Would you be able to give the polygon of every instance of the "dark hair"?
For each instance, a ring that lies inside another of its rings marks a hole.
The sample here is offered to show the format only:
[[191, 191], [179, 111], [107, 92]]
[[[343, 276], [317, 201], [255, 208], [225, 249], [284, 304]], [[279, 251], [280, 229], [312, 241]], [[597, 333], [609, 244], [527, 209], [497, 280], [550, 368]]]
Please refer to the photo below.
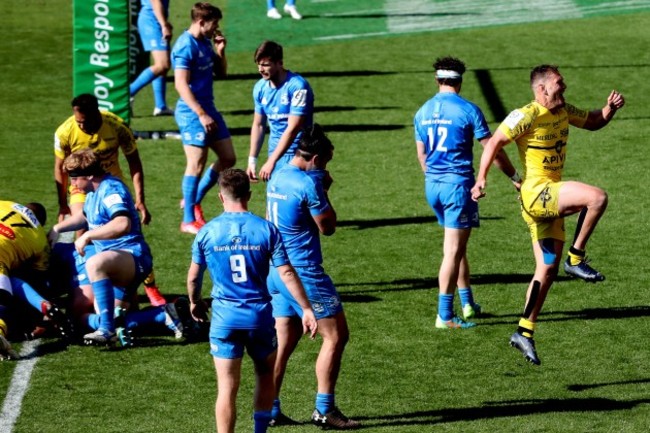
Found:
[[97, 98], [93, 94], [84, 93], [86, 94], [81, 94], [73, 98], [71, 102], [71, 106], [77, 108], [79, 112], [86, 114], [94, 113], [99, 111], [99, 107]]
[[550, 74], [556, 74], [560, 75], [559, 68], [555, 65], [544, 64], [540, 65], [534, 67], [531, 71], [530, 76], [530, 82], [531, 86], [534, 86], [536, 82], [545, 78]]
[[217, 7], [207, 2], [198, 2], [193, 5], [191, 12], [191, 19], [193, 23], [201, 19], [208, 21], [214, 21], [221, 20], [223, 16], [221, 10]]
[[219, 178], [219, 184], [221, 193], [231, 199], [239, 200], [247, 198], [250, 191], [250, 181], [246, 172], [240, 169], [233, 168], [229, 168], [221, 171]]
[[261, 59], [268, 58], [273, 62], [282, 61], [283, 59], [283, 49], [281, 45], [273, 41], [266, 40], [260, 44], [260, 45], [256, 50], [254, 56], [254, 62], [258, 64]]
[[35, 216], [41, 225], [41, 226], [45, 226], [47, 219], [47, 213], [45, 207], [41, 203], [35, 202], [30, 202], [24, 206], [29, 209]]
[[458, 72], [461, 76], [460, 78], [440, 78], [436, 75], [436, 80], [443, 85], [455, 86], [462, 83], [462, 76], [466, 70], [466, 66], [460, 59], [448, 56], [446, 57], [440, 57], [433, 63], [433, 67], [436, 71], [441, 70], [445, 70]]
[[330, 155], [334, 148], [333, 144], [325, 134], [322, 128], [318, 123], [314, 123], [314, 124], [303, 129], [296, 153], [299, 156], [308, 161], [312, 159], [314, 155], [325, 156]]

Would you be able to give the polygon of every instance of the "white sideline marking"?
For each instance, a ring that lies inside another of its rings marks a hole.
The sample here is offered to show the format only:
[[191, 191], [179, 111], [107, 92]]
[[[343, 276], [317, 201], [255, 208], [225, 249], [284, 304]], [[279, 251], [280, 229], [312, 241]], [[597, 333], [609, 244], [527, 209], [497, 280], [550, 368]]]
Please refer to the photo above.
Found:
[[317, 40], [332, 40], [353, 39], [371, 36], [390, 34], [399, 34], [481, 27], [499, 25], [581, 18], [591, 14], [610, 10], [619, 11], [632, 11], [648, 7], [648, 0], [631, 0], [613, 1], [595, 5], [579, 6], [572, 0], [547, 0], [543, 2], [533, 2], [527, 0], [385, 0], [383, 9], [346, 12], [335, 14], [323, 14], [331, 17], [383, 13], [387, 14], [386, 31], [370, 33], [350, 33], [329, 35], [313, 38]]
[[12, 377], [0, 414], [0, 433], [11, 433], [16, 422], [20, 414], [23, 398], [26, 393], [34, 367], [38, 359], [36, 353], [38, 346], [38, 340], [33, 341], [26, 341], [23, 345], [20, 354], [21, 359], [16, 362], [17, 364]]

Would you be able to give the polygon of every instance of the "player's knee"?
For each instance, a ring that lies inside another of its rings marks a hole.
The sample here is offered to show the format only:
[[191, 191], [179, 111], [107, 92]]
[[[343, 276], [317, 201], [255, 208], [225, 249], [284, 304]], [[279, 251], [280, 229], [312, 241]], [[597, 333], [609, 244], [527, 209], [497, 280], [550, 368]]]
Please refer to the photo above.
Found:
[[597, 205], [600, 209], [605, 210], [608, 204], [608, 195], [604, 190], [600, 190], [599, 193], [597, 200]]
[[220, 156], [219, 159], [219, 164], [223, 170], [224, 169], [234, 167], [236, 163], [236, 157], [233, 153], [233, 155], [228, 155]]
[[[542, 253], [543, 263], [546, 268], [555, 268], [557, 274], [557, 263], [556, 263], [558, 256], [555, 249], [555, 240], [548, 238], [541, 241], [541, 249]], [[548, 269], [544, 271], [549, 276], [549, 271]]]

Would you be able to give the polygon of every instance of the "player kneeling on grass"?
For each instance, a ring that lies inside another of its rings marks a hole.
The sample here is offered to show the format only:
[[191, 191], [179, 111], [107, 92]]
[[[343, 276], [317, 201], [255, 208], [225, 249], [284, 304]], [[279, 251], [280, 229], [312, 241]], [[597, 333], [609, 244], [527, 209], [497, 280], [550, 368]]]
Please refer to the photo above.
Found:
[[225, 212], [209, 222], [198, 232], [192, 247], [192, 259], [188, 273], [187, 282], [191, 313], [194, 319], [201, 322], [208, 321], [208, 309], [201, 297], [202, 277], [207, 266], [214, 285], [211, 292], [212, 306], [210, 333], [210, 345], [217, 377], [218, 392], [215, 408], [217, 429], [218, 433], [229, 433], [234, 431], [236, 416], [236, 398], [240, 381], [241, 366], [244, 348], [255, 363], [256, 385], [254, 407], [254, 433], [266, 432], [270, 420], [274, 394], [273, 369], [276, 356], [277, 342], [270, 296], [266, 282], [271, 264], [276, 267], [282, 280], [304, 311], [302, 319], [302, 333], [310, 332], [312, 339], [316, 333], [317, 322], [301, 283], [288, 259], [279, 230], [269, 222], [249, 212], [248, 203], [251, 195], [249, 178], [244, 171], [237, 169], [225, 169], [219, 179], [219, 196]]
[[16, 300], [21, 300], [35, 308], [51, 321], [64, 338], [70, 337], [71, 330], [68, 320], [60, 310], [42, 296], [33, 286], [41, 287], [45, 285], [45, 277], [48, 266], [49, 252], [47, 240], [43, 226], [47, 220], [44, 207], [38, 203], [31, 203], [24, 206], [10, 201], [0, 201], [0, 359], [16, 359], [17, 355], [9, 342], [9, 325], [15, 317], [17, 305]]
[[[85, 247], [83, 256], [76, 251], [74, 244], [58, 243], [53, 246], [51, 262], [58, 266], [56, 284], [69, 291], [71, 300], [71, 314], [75, 322], [75, 329], [97, 331], [101, 324], [101, 317], [95, 306], [95, 298], [86, 268], [86, 262], [96, 254], [96, 247], [91, 243]], [[176, 304], [182, 302], [180, 298], [174, 303], [168, 303], [162, 306], [154, 306], [138, 309], [136, 287], [131, 290], [126, 290], [122, 288], [114, 288], [115, 306], [116, 332], [121, 346], [126, 347], [132, 345], [132, 332], [136, 329], [160, 327], [166, 326], [179, 339], [183, 337], [183, 327], [176, 309]], [[183, 301], [187, 303], [186, 297]]]
[[48, 234], [48, 239], [53, 243], [58, 237], [59, 233], [83, 229], [88, 229], [74, 241], [76, 252], [83, 257], [86, 253], [86, 247], [92, 244], [96, 249], [96, 254], [86, 260], [85, 268], [99, 312], [99, 318], [96, 331], [84, 335], [84, 341], [89, 344], [103, 344], [114, 345], [119, 338], [116, 332], [116, 321], [114, 315], [115, 291], [128, 293], [133, 293], [151, 271], [153, 263], [149, 247], [143, 237], [138, 213], [129, 190], [121, 180], [104, 172], [96, 154], [89, 148], [70, 154], [63, 162], [63, 166], [71, 180], [72, 185], [87, 194], [82, 213], [74, 214], [69, 218], [54, 225]]

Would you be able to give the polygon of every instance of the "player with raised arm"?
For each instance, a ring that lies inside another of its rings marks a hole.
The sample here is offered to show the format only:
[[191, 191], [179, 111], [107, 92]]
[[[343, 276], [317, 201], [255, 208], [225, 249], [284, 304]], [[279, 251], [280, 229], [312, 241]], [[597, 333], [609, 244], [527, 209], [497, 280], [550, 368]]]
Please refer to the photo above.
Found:
[[257, 160], [264, 141], [265, 128], [268, 121], [270, 136], [268, 142], [268, 158], [259, 171], [259, 178], [264, 181], [268, 181], [274, 171], [291, 161], [298, 145], [302, 129], [313, 124], [314, 96], [309, 83], [301, 76], [284, 68], [282, 46], [272, 41], [264, 41], [255, 51], [254, 60], [262, 77], [255, 85], [253, 91], [254, 108], [255, 112], [251, 128], [250, 146], [247, 172], [252, 181], [257, 181]]
[[485, 195], [489, 168], [496, 155], [506, 144], [515, 141], [524, 170], [524, 179], [521, 189], [522, 216], [530, 229], [536, 266], [534, 275], [528, 287], [524, 309], [517, 331], [511, 336], [510, 344], [521, 351], [526, 360], [538, 366], [541, 362], [536, 352], [533, 336], [536, 326], [536, 322], [549, 290], [557, 275], [565, 240], [564, 217], [579, 213], [574, 239], [563, 268], [567, 274], [591, 282], [603, 281], [605, 277], [589, 265], [585, 254], [586, 244], [607, 207], [608, 199], [606, 192], [597, 187], [576, 181], [562, 181], [562, 173], [566, 159], [570, 125], [592, 131], [600, 129], [608, 124], [625, 102], [624, 98], [617, 90], [610, 93], [603, 108], [590, 111], [580, 109], [566, 102], [564, 96], [567, 87], [557, 65], [539, 65], [531, 70], [530, 83], [535, 99], [523, 107], [512, 111], [500, 125], [494, 135], [485, 146], [472, 195], [476, 201]]
[[[183, 218], [180, 228], [181, 232], [195, 234], [205, 223], [200, 203], [207, 193], [218, 181], [219, 173], [226, 168], [234, 166], [236, 159], [230, 134], [221, 114], [217, 110], [214, 103], [213, 84], [214, 76], [225, 76], [227, 71], [226, 46], [226, 39], [219, 29], [219, 23], [222, 18], [222, 10], [206, 2], [194, 3], [191, 12], [191, 25], [177, 40], [172, 50], [172, 64], [174, 69], [175, 85], [180, 97], [176, 105], [175, 118], [180, 130], [181, 138], [186, 158], [186, 166], [182, 182], [182, 199]], [[214, 151], [218, 159], [203, 172], [206, 164], [209, 149]]]
[[[341, 367], [343, 353], [349, 338], [349, 330], [340, 297], [331, 279], [323, 270], [320, 234], [329, 236], [335, 233], [337, 217], [327, 192], [333, 182], [326, 167], [333, 156], [334, 147], [319, 125], [315, 124], [303, 131], [295, 154], [291, 161], [274, 174], [267, 187], [267, 218], [277, 226], [284, 240], [288, 255], [300, 278], [315, 312], [322, 343], [315, 367], [317, 386], [312, 422], [320, 427], [346, 430], [360, 427], [360, 423], [345, 416], [338, 408], [335, 401], [335, 389]], [[300, 339], [300, 318], [303, 314], [300, 306], [279, 278], [276, 270], [270, 269], [269, 284], [273, 298], [273, 309], [278, 337], [278, 354], [275, 366], [275, 396], [272, 425], [292, 424], [296, 423], [281, 412], [279, 396], [288, 361]]]
[[218, 381], [218, 394], [215, 406], [217, 429], [219, 433], [234, 433], [236, 414], [236, 398], [239, 387], [243, 354], [245, 348], [255, 364], [256, 386], [254, 401], [254, 433], [266, 432], [270, 420], [274, 394], [273, 373], [277, 344], [271, 301], [266, 282], [271, 264], [277, 269], [280, 278], [300, 305], [304, 312], [301, 325], [301, 333], [309, 333], [313, 339], [317, 328], [316, 320], [301, 283], [288, 259], [280, 233], [274, 225], [248, 211], [248, 203], [251, 195], [249, 178], [244, 171], [237, 169], [228, 169], [221, 172], [219, 197], [224, 207], [224, 212], [205, 225], [196, 236], [192, 248], [192, 259], [188, 273], [187, 284], [192, 316], [199, 321], [208, 321], [208, 309], [201, 296], [202, 277], [207, 266], [213, 283], [210, 334], [210, 345]]

